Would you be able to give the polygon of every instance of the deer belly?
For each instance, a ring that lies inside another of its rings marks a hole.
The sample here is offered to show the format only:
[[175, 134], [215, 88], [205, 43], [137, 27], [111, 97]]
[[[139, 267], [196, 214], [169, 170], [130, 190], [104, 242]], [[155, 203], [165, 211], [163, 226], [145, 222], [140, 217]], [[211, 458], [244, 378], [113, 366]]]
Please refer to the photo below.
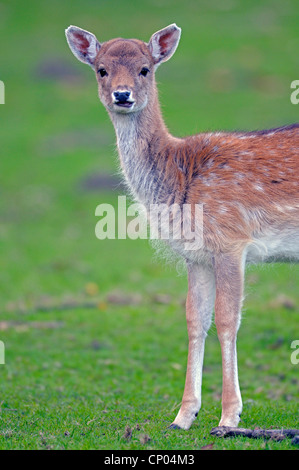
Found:
[[253, 240], [252, 244], [249, 245], [247, 253], [247, 262], [286, 262], [288, 261], [299, 262], [299, 229], [295, 230], [287, 229], [286, 230], [258, 237]]

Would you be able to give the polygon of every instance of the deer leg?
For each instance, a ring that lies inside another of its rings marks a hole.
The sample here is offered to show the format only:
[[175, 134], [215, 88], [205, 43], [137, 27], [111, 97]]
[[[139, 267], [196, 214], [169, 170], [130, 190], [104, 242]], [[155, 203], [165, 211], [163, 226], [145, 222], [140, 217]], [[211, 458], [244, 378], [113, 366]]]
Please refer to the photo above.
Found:
[[178, 414], [170, 427], [175, 428], [189, 429], [193, 421], [196, 417], [201, 405], [202, 368], [203, 362], [205, 338], [210, 327], [214, 304], [215, 292], [215, 281], [213, 271], [201, 265], [192, 265], [188, 267], [188, 292], [186, 306], [186, 313], [189, 345], [188, 354], [187, 371], [184, 392], [181, 407]]
[[236, 341], [238, 329], [240, 324], [243, 293], [244, 269], [244, 263], [241, 256], [221, 255], [215, 259], [216, 294], [215, 307], [215, 321], [217, 332], [221, 347], [222, 357], [223, 382], [222, 387], [222, 414], [219, 426], [237, 426], [242, 409], [242, 403], [238, 380], [237, 357]]

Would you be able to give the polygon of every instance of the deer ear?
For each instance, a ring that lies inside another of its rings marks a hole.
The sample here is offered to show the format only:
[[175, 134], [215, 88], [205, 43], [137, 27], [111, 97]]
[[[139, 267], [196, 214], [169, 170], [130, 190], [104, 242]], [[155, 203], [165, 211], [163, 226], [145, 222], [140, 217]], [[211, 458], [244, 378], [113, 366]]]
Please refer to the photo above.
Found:
[[167, 61], [174, 53], [178, 45], [180, 38], [181, 33], [181, 29], [176, 24], [172, 24], [167, 27], [154, 33], [151, 38], [148, 44], [149, 49], [157, 67], [161, 63]]
[[99, 50], [101, 46], [96, 37], [91, 33], [75, 26], [69, 26], [65, 31], [67, 41], [71, 50], [77, 59], [84, 63], [89, 64], [93, 69], [95, 59]]

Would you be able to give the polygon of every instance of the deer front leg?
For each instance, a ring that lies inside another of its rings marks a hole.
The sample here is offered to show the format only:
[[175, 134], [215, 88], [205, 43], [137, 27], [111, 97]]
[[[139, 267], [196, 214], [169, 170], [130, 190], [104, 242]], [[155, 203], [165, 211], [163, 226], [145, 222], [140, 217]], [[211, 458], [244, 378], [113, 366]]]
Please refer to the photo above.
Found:
[[236, 342], [237, 338], [237, 333], [240, 323], [241, 311], [243, 292], [244, 270], [242, 256], [230, 255], [220, 255], [215, 260], [216, 295], [215, 306], [215, 321], [217, 332], [221, 347], [222, 357], [223, 380], [222, 391], [222, 414], [219, 426], [230, 426], [235, 427], [239, 424], [239, 419], [242, 409], [242, 402], [238, 379], [237, 356]]
[[201, 405], [202, 368], [203, 362], [205, 338], [210, 327], [214, 304], [215, 292], [215, 284], [214, 273], [208, 268], [198, 265], [192, 265], [188, 267], [188, 292], [186, 306], [186, 314], [189, 344], [187, 370], [184, 392], [181, 407], [177, 416], [170, 427], [175, 428], [189, 429], [193, 421], [196, 417]]

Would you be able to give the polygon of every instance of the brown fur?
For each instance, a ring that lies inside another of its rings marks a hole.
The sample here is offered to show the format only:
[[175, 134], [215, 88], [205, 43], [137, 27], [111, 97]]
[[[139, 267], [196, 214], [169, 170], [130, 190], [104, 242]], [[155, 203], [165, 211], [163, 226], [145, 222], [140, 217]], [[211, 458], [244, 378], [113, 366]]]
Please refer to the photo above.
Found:
[[[241, 316], [245, 261], [271, 261], [275, 259], [288, 259], [299, 260], [299, 124], [264, 131], [203, 133], [185, 138], [175, 138], [168, 132], [161, 115], [155, 79], [155, 71], [158, 65], [171, 57], [179, 43], [180, 29], [175, 25], [171, 25], [152, 36], [148, 44], [138, 40], [115, 39], [102, 44], [91, 33], [72, 26], [66, 32], [70, 48], [78, 59], [92, 66], [96, 74], [100, 99], [108, 111], [116, 131], [121, 167], [129, 187], [135, 198], [149, 208], [152, 203], [178, 204], [182, 207], [186, 204], [203, 206], [203, 246], [197, 252], [187, 252], [183, 243], [168, 242], [186, 259], [188, 274], [188, 292], [186, 308], [189, 343], [187, 373], [182, 405], [172, 427], [188, 429], [197, 415], [201, 405], [202, 366], [205, 338], [211, 323], [212, 312], [215, 308], [215, 321], [222, 352], [223, 380], [221, 426], [237, 426], [242, 408], [242, 403], [238, 380], [236, 342]], [[114, 94], [128, 94], [128, 100], [119, 101]]]

